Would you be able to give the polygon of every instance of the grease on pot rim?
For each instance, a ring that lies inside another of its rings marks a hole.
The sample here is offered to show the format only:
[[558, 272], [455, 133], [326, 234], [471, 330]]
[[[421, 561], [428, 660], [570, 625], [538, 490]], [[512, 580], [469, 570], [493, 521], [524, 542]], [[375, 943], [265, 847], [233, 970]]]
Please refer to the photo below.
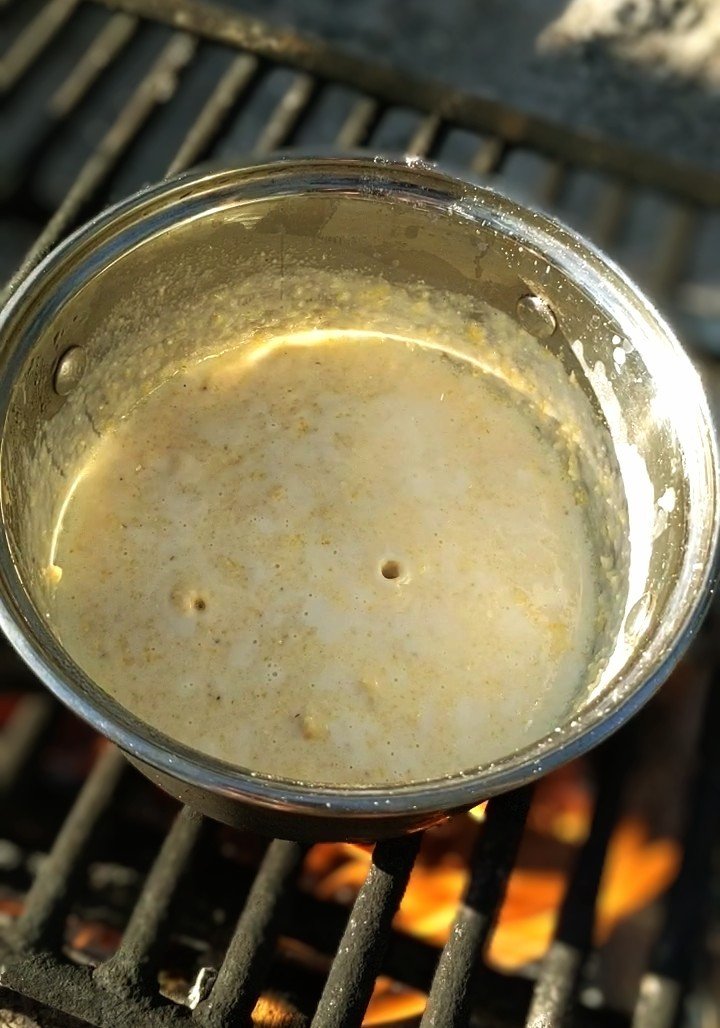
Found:
[[597, 606], [595, 564], [581, 497], [537, 409], [517, 402], [512, 387], [439, 349], [376, 333], [327, 330], [269, 337], [177, 371], [104, 435], [66, 502], [53, 560], [63, 570], [52, 597], [59, 638], [85, 671], [135, 714], [180, 741], [254, 771], [331, 784], [398, 783], [438, 776], [501, 758], [563, 722], [592, 656]]

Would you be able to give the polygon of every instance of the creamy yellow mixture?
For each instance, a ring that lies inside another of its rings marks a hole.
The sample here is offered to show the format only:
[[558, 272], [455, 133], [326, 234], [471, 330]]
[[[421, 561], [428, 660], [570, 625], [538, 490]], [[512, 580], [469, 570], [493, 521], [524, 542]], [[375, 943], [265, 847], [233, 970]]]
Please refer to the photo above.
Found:
[[515, 402], [509, 389], [468, 363], [402, 340], [348, 333], [300, 333], [241, 348], [177, 372], [103, 437], [68, 499], [53, 558], [59, 580], [52, 602], [61, 640], [86, 672], [135, 714], [180, 741], [255, 771], [324, 783], [398, 783], [451, 773], [508, 755], [560, 724], [582, 679], [592, 650], [595, 607], [594, 561], [583, 514], [562, 459], [527, 408]]

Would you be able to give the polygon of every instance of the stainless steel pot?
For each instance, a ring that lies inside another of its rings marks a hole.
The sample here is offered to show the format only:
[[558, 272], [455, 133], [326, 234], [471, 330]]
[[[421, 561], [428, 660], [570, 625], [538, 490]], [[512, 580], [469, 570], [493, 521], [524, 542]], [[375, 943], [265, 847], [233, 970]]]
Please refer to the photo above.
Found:
[[[181, 176], [145, 190], [98, 216], [47, 257], [18, 290], [0, 317], [2, 376], [0, 387], [2, 522], [0, 538], [0, 621], [14, 648], [60, 700], [118, 744], [141, 770], [175, 797], [221, 820], [286, 837], [375, 839], [417, 829], [535, 777], [595, 745], [633, 714], [659, 686], [692, 638], [710, 596], [718, 525], [717, 461], [711, 419], [698, 377], [668, 328], [647, 301], [617, 268], [566, 228], [487, 189], [454, 180], [419, 162], [291, 157], [284, 160]], [[125, 409], [131, 396], [159, 380], [169, 365], [212, 349], [237, 329], [237, 311], [229, 318], [223, 297], [251, 271], [300, 256], [305, 263], [368, 271], [399, 283], [423, 280], [430, 288], [502, 311], [529, 335], [530, 345], [547, 348], [585, 399], [601, 441], [592, 506], [597, 526], [609, 526], [616, 615], [608, 641], [567, 719], [551, 735], [493, 765], [467, 769], [440, 780], [383, 788], [328, 788], [264, 776], [223, 763], [162, 736], [124, 709], [84, 674], [54, 635], [47, 611], [46, 551], [71, 470], [96, 435]]]

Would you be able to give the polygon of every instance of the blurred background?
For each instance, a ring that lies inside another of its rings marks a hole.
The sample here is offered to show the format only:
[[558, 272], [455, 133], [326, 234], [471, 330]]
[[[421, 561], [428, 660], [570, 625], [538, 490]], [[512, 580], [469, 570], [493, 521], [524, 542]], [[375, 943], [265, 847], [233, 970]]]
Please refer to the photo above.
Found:
[[[545, 207], [593, 237], [639, 279], [683, 333], [705, 351], [720, 351], [720, 299], [717, 288], [720, 226], [720, 0], [444, 0], [369, 0], [337, 4], [326, 0], [231, 0], [224, 9], [243, 15], [241, 27], [197, 12], [208, 5], [170, 0], [97, 4], [76, 0], [2, 0], [0, 8], [0, 214], [4, 244], [0, 250], [0, 278], [9, 276], [49, 216], [60, 207], [99, 142], [122, 112], [172, 36], [170, 25], [194, 24], [193, 57], [167, 57], [167, 69], [183, 68], [181, 79], [171, 85], [156, 79], [169, 95], [158, 96], [90, 191], [96, 202], [114, 198], [166, 173], [187, 131], [227, 74], [212, 133], [180, 154], [181, 163], [293, 145], [306, 147], [362, 145], [388, 152], [419, 151], [462, 173], [470, 172], [527, 201]], [[233, 39], [247, 48], [259, 65], [229, 72]], [[346, 122], [354, 103], [366, 98], [373, 104], [354, 126]], [[423, 118], [441, 119], [428, 136], [416, 136]], [[76, 219], [94, 201], [88, 194], [72, 215]], [[281, 121], [269, 128], [274, 111]]]
[[448, 0], [440, 5], [432, 0], [370, 0], [336, 4], [326, 0], [232, 0], [237, 8], [277, 24], [292, 24], [359, 53], [400, 66], [559, 120], [566, 125], [588, 128], [656, 150], [660, 156], [699, 160], [720, 172], [720, 3], [716, 0]]

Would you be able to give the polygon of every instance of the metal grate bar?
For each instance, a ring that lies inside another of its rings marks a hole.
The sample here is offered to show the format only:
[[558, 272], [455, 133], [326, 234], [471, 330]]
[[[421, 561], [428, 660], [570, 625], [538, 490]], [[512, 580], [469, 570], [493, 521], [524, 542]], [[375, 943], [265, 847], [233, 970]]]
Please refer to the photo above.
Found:
[[585, 952], [563, 941], [558, 937], [553, 942], [543, 959], [541, 973], [534, 990], [529, 1013], [526, 1023], [527, 1028], [558, 1028], [565, 1023], [571, 1009], [585, 958]]
[[683, 859], [679, 874], [668, 895], [663, 926], [650, 958], [650, 970], [641, 983], [640, 997], [633, 1019], [633, 1028], [670, 1028], [676, 1021], [684, 992], [692, 977], [698, 949], [701, 944], [707, 911], [708, 884], [711, 878], [714, 844], [720, 823], [720, 751], [717, 741], [720, 718], [720, 691], [716, 680], [710, 681], [701, 738], [699, 745], [699, 767], [690, 803], [687, 823], [683, 840]]
[[21, 699], [2, 730], [2, 743], [0, 747], [0, 795], [6, 794], [15, 783], [40, 742], [53, 713], [53, 704], [49, 697], [41, 695], [26, 695]]
[[608, 845], [616, 823], [625, 769], [627, 765], [627, 730], [620, 738], [616, 736], [606, 745], [598, 794], [590, 831], [578, 857], [560, 912], [555, 939], [543, 961], [526, 1024], [528, 1028], [547, 1028], [551, 1025], [561, 1025], [570, 1012], [583, 966], [592, 945], [596, 903]]
[[79, 3], [79, 0], [50, 0], [24, 29], [0, 60], [0, 95], [10, 90], [40, 56], [68, 20]]
[[63, 129], [64, 125], [101, 76], [119, 55], [132, 37], [139, 20], [122, 13], [109, 19], [91, 43], [86, 51], [31, 122], [32, 130], [26, 137], [25, 143], [14, 155], [14, 169], [11, 179], [16, 188], [22, 189], [22, 183], [33, 174], [38, 165], [42, 166], [47, 148]]
[[669, 294], [680, 280], [686, 268], [693, 238], [698, 225], [698, 210], [694, 207], [676, 204], [671, 214], [657, 258], [648, 275], [648, 286], [657, 295]]
[[313, 1028], [352, 1028], [361, 1024], [387, 945], [392, 920], [405, 891], [420, 843], [420, 836], [416, 834], [404, 838], [377, 843], [370, 871], [356, 899], [312, 1022]]
[[497, 172], [507, 151], [507, 147], [504, 141], [498, 137], [492, 137], [485, 142], [480, 148], [471, 162], [471, 170], [481, 175], [489, 175]]
[[205, 1027], [247, 1023], [263, 985], [268, 967], [273, 955], [281, 915], [287, 906], [286, 899], [301, 865], [305, 850], [301, 844], [276, 839], [270, 844], [254, 881], [216, 980], [208, 997], [195, 1007], [195, 1019]]
[[255, 153], [262, 154], [273, 150], [289, 142], [318, 92], [318, 83], [313, 77], [305, 74], [299, 74], [278, 104], [264, 128], [254, 148]]
[[51, 97], [48, 105], [49, 113], [55, 118], [64, 118], [72, 111], [89, 91], [105, 68], [120, 54], [136, 32], [139, 22], [136, 17], [118, 13], [110, 19], [94, 39], [71, 73]]
[[556, 206], [561, 195], [566, 178], [567, 168], [563, 162], [555, 161], [552, 164], [540, 185], [539, 192], [539, 197], [540, 201], [545, 208], [551, 208]]
[[671, 978], [649, 973], [644, 975], [641, 981], [639, 996], [632, 1022], [633, 1028], [672, 1028], [677, 1022], [677, 1017], [683, 994], [682, 986]]
[[425, 1028], [438, 1028], [451, 1025], [457, 1028], [469, 1022], [474, 976], [482, 950], [496, 919], [521, 840], [530, 803], [531, 789], [526, 787], [513, 793], [492, 800], [488, 806], [486, 822], [471, 861], [472, 871], [467, 892], [440, 957], [421, 1024]]
[[368, 97], [362, 97], [354, 105], [347, 117], [337, 136], [337, 146], [342, 149], [360, 146], [366, 142], [379, 122], [383, 108], [375, 99]]
[[0, 298], [0, 303], [7, 297], [70, 227], [88, 201], [113, 169], [144, 124], [157, 104], [167, 100], [176, 87], [178, 74], [193, 56], [197, 45], [192, 38], [184, 34], [176, 34], [164, 48], [151, 69], [132, 95], [116, 120], [82, 168], [63, 202], [48, 222]]
[[628, 215], [631, 204], [631, 197], [629, 189], [624, 182], [616, 181], [611, 181], [604, 189], [596, 209], [590, 233], [598, 245], [607, 248], [614, 244]]
[[236, 103], [257, 79], [260, 69], [260, 61], [248, 53], [236, 58], [223, 75], [187, 134], [168, 168], [168, 175], [176, 174], [192, 166], [208, 152], [217, 137]]
[[98, 829], [100, 820], [112, 801], [126, 767], [125, 761], [119, 750], [109, 746], [101, 755], [84, 785], [49, 854], [42, 864], [26, 899], [24, 910], [16, 926], [15, 943], [18, 948], [27, 949], [42, 945], [57, 947], [61, 942], [67, 903], [85, 853]]
[[429, 114], [424, 119], [410, 141], [406, 152], [410, 155], [425, 157], [430, 157], [441, 144], [448, 128], [447, 124], [436, 114]]
[[95, 977], [99, 983], [115, 992], [130, 996], [138, 988], [150, 989], [157, 980], [157, 968], [156, 959], [164, 928], [181, 878], [187, 871], [202, 828], [202, 818], [188, 808], [183, 808], [178, 815], [147, 878], [123, 936], [121, 946], [111, 959], [96, 969]]

